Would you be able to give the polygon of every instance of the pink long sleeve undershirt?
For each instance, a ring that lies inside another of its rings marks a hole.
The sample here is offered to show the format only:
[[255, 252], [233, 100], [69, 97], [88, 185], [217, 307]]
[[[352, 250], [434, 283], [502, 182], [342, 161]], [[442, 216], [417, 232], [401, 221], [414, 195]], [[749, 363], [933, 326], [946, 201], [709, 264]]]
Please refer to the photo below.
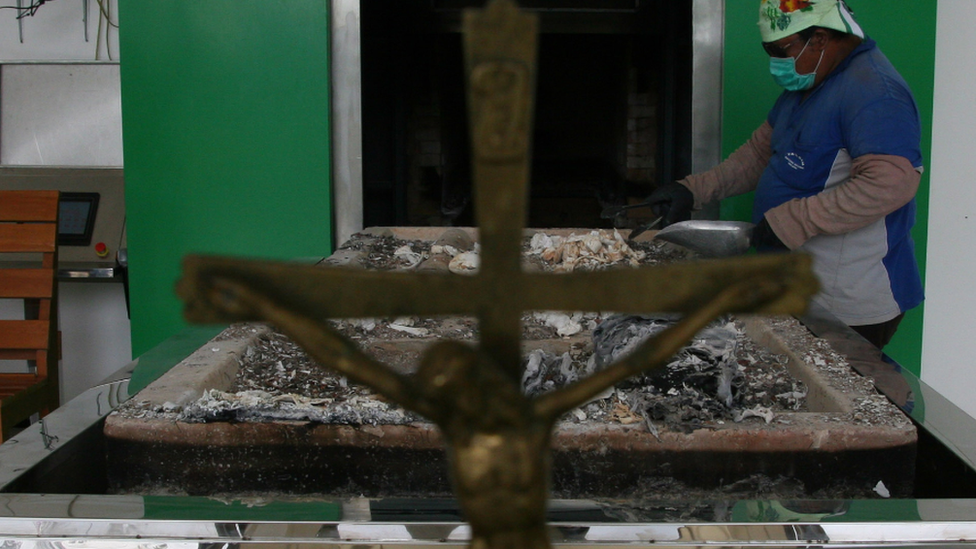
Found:
[[[864, 155], [853, 159], [850, 180], [810, 197], [794, 199], [769, 210], [765, 216], [776, 235], [791, 249], [795, 249], [814, 236], [822, 234], [834, 235], [848, 232], [867, 226], [908, 203], [916, 194], [921, 177], [920, 171], [913, 167], [907, 158], [894, 155]], [[772, 127], [765, 121], [752, 135], [750, 139], [715, 168], [678, 181], [690, 189], [695, 197], [695, 208], [700, 209], [703, 204], [754, 190], [772, 154], [771, 143]]]

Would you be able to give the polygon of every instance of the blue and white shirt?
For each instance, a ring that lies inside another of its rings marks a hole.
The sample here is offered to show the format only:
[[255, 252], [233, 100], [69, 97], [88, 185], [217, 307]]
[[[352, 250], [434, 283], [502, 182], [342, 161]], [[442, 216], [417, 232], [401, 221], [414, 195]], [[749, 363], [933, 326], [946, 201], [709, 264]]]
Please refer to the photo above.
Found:
[[[769, 210], [793, 199], [810, 197], [850, 179], [853, 159], [866, 155], [894, 155], [906, 158], [920, 172], [923, 166], [920, 144], [921, 126], [917, 107], [907, 84], [872, 40], [866, 39], [804, 99], [804, 92], [783, 92], [766, 119], [772, 127], [772, 155], [756, 189], [753, 217], [757, 224]], [[915, 222], [916, 204], [914, 198], [902, 207], [868, 226], [844, 234], [813, 236], [798, 249], [813, 255], [815, 270], [823, 289], [815, 300], [848, 325], [870, 325], [890, 320], [921, 303], [923, 291], [910, 231]]]

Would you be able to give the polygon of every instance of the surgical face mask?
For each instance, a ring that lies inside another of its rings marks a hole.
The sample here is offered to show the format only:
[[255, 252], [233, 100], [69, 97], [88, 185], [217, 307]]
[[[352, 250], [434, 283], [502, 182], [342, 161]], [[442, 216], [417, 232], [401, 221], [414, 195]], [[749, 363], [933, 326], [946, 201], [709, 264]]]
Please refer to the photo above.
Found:
[[809, 39], [803, 49], [796, 58], [790, 57], [783, 58], [773, 57], [770, 58], [770, 71], [773, 78], [776, 83], [788, 91], [802, 91], [807, 90], [813, 87], [816, 76], [816, 72], [819, 67], [823, 57], [823, 50], [817, 65], [813, 72], [801, 75], [796, 70], [796, 60], [802, 55], [809, 43]]

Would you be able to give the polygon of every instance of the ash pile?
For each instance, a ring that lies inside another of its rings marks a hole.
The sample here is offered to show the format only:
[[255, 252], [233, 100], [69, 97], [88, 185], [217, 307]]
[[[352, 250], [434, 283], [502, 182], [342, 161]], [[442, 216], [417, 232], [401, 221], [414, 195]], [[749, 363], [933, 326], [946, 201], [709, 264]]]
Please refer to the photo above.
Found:
[[[789, 358], [765, 350], [745, 335], [741, 323], [726, 317], [704, 330], [660, 372], [637, 376], [609, 390], [564, 418], [568, 423], [642, 423], [656, 437], [660, 426], [672, 431], [686, 433], [711, 425], [748, 420], [770, 422], [779, 411], [805, 411], [806, 388], [785, 368]], [[312, 363], [302, 350], [278, 333], [249, 349], [242, 361], [235, 386], [229, 390], [208, 389], [198, 401], [177, 411], [182, 422], [295, 420], [347, 425], [403, 425], [426, 420], [378, 398], [367, 389], [347, 384], [344, 377]], [[532, 397], [593, 374], [677, 321], [677, 316], [616, 315], [603, 313], [543, 311], [523, 314], [524, 363], [523, 391]], [[523, 241], [523, 268], [557, 273], [665, 264], [687, 259], [685, 251], [657, 241], [630, 242], [617, 231], [595, 230], [579, 233], [557, 234], [539, 231]], [[357, 234], [330, 258], [332, 266], [351, 265], [372, 270], [446, 270], [458, 274], [470, 274], [479, 270], [479, 247], [467, 233], [453, 228], [436, 239], [405, 239], [382, 233]], [[423, 348], [412, 345], [444, 338], [477, 342], [478, 331], [475, 319], [402, 317], [391, 319], [357, 319], [332, 321], [336, 330], [382, 362], [409, 374], [416, 368]], [[551, 345], [561, 341], [569, 345]]]
[[[756, 418], [769, 424], [779, 411], [806, 411], [806, 387], [786, 370], [787, 357], [759, 349], [735, 320], [725, 318], [709, 326], [658, 371], [632, 377], [568, 414], [562, 421], [572, 423], [643, 423], [656, 437], [660, 424], [672, 431], [688, 433], [707, 426]], [[282, 335], [273, 332], [245, 352], [234, 387], [226, 391], [208, 389], [200, 399], [177, 410], [180, 422], [258, 421], [289, 420], [348, 425], [404, 425], [427, 420], [382, 399], [367, 388], [348, 383], [344, 377], [314, 363], [298, 346]], [[593, 325], [590, 343], [560, 354], [537, 348], [527, 353], [523, 366], [523, 391], [532, 397], [585, 378], [623, 356], [675, 322], [674, 316], [612, 315], [604, 319], [553, 315], [526, 316], [527, 331], [536, 335], [549, 331], [575, 333]], [[421, 338], [431, 336], [431, 327], [413, 326], [403, 318], [384, 323], [352, 323], [362, 331], [390, 332]], [[473, 328], [461, 335], [474, 340], [477, 329]]]
[[[761, 351], [745, 334], [740, 324], [730, 318], [723, 318], [706, 327], [662, 368], [640, 374], [622, 382], [603, 395], [599, 402], [592, 402], [572, 412], [575, 420], [617, 421], [626, 424], [641, 421], [653, 435], [658, 436], [658, 425], [662, 424], [671, 431], [686, 433], [726, 421], [740, 422], [748, 418], [758, 418], [769, 424], [779, 410], [805, 411], [807, 390], [802, 382], [792, 377], [785, 368], [788, 357]], [[645, 341], [673, 325], [679, 318], [672, 315], [614, 315], [602, 321], [593, 332], [593, 354], [581, 369], [568, 352], [558, 357], [540, 350], [531, 352], [524, 371], [523, 384], [526, 393], [534, 396], [586, 377], [625, 356]]]

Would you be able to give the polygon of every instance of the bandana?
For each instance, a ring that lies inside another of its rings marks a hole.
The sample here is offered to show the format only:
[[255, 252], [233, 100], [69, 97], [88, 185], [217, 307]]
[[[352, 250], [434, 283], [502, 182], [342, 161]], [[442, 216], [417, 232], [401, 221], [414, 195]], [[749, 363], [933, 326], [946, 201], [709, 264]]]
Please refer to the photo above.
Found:
[[864, 32], [854, 19], [852, 13], [843, 0], [762, 0], [760, 7], [759, 26], [763, 42], [773, 42], [814, 26], [832, 29], [865, 38]]

